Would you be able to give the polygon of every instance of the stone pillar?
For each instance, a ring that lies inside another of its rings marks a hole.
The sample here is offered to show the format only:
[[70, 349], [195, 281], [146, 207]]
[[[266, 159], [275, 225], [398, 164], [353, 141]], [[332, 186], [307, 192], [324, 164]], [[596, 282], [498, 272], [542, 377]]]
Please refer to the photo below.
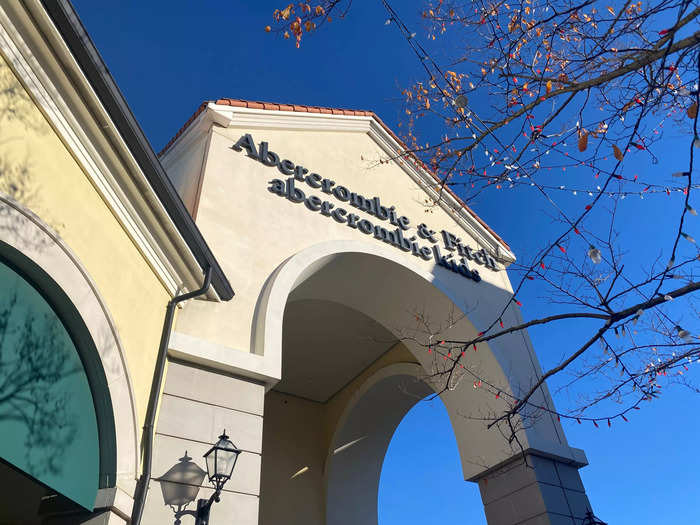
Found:
[[527, 453], [527, 463], [521, 454], [514, 457], [497, 468], [472, 481], [478, 481], [488, 525], [580, 525], [587, 511], [591, 509], [576, 465], [540, 456], [533, 453]]
[[[142, 525], [161, 525], [175, 522], [173, 511], [164, 504], [161, 488], [157, 478], [169, 470], [185, 453], [205, 471], [206, 467], [203, 457], [224, 429], [242, 452], [238, 459], [232, 478], [226, 483], [219, 502], [214, 504], [211, 511], [211, 522], [224, 525], [258, 525], [263, 413], [265, 386], [240, 377], [177, 361], [169, 361], [156, 427], [152, 472]], [[206, 478], [197, 498], [207, 498], [213, 493]], [[188, 505], [187, 510], [196, 509], [196, 501]], [[182, 524], [193, 518], [183, 517]]]

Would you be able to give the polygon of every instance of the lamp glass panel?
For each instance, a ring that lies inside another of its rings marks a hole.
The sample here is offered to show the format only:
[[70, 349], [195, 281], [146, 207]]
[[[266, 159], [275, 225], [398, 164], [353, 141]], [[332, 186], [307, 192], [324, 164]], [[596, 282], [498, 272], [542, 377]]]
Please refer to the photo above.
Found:
[[233, 450], [220, 449], [218, 450], [217, 467], [217, 476], [229, 478], [231, 476], [233, 468], [235, 464], [237, 454]]
[[211, 480], [216, 474], [216, 451], [215, 447], [209, 451], [205, 457], [206, 460], [207, 472]]

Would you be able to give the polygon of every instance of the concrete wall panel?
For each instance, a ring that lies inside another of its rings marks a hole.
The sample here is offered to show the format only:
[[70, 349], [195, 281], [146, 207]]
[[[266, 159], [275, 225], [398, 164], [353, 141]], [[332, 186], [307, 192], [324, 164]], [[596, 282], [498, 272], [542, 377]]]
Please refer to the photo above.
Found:
[[164, 393], [213, 405], [258, 415], [263, 415], [263, 407], [264, 385], [221, 373], [213, 373], [209, 370], [188, 364], [175, 361], [169, 361], [167, 375], [164, 387]]

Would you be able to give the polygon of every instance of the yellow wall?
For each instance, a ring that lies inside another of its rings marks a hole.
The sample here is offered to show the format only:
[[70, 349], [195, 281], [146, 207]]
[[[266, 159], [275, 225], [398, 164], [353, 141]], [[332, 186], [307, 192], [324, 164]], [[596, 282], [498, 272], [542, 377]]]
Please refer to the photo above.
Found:
[[128, 369], [131, 376], [140, 427], [144, 417], [168, 294], [156, 276], [100, 196], [86, 175], [17, 80], [4, 60], [0, 55], [0, 192], [9, 195], [31, 210], [59, 234], [87, 270], [114, 321], [126, 356]]

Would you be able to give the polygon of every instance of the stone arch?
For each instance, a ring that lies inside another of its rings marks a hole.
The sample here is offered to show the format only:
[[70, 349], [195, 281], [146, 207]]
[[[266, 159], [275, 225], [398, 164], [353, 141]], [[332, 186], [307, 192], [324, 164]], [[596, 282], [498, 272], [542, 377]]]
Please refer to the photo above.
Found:
[[[138, 430], [132, 385], [118, 333], [108, 310], [88, 272], [68, 246], [54, 230], [28, 209], [13, 200], [0, 195], [0, 249], [4, 257], [23, 271], [47, 297], [77, 343], [93, 394], [100, 442], [100, 472], [99, 489], [121, 486], [130, 493], [136, 478], [138, 463]], [[108, 395], [94, 397], [95, 389]]]
[[325, 462], [326, 494], [326, 524], [377, 523], [377, 500], [379, 484], [384, 457], [396, 429], [408, 411], [423, 398], [435, 391], [421, 379], [424, 375], [421, 365], [414, 363], [400, 362], [383, 367], [366, 379], [354, 393], [339, 418]]
[[[343, 515], [342, 504], [338, 508], [333, 452], [339, 447], [360, 437], [353, 437], [346, 423], [353, 418], [353, 404], [371, 403], [372, 389], [392, 388], [403, 378], [426, 376], [433, 370], [435, 354], [430, 354], [410, 336], [419, 332], [410, 326], [411, 308], [419, 309], [438, 325], [442, 339], [467, 340], [478, 334], [475, 324], [482, 326], [511, 291], [506, 286], [500, 287], [487, 282], [473, 283], [456, 274], [438, 269], [431, 271], [397, 251], [378, 243], [355, 241], [331, 241], [318, 244], [299, 252], [280, 265], [267, 281], [257, 304], [252, 337], [253, 349], [279, 371], [282, 381], [276, 388], [283, 393], [299, 394], [285, 379], [282, 363], [283, 325], [287, 312], [316, 301], [330, 310], [335, 303], [382, 326], [402, 341], [408, 351], [409, 361], [401, 365], [413, 371], [400, 373], [389, 369], [379, 373], [390, 374], [371, 386], [359, 387], [343, 411], [344, 417], [323, 415], [326, 436], [331, 431], [333, 439], [322, 438], [320, 464], [324, 464], [325, 480], [315, 480], [317, 488], [321, 482], [328, 491], [324, 513], [328, 523], [344, 523], [333, 516]], [[494, 430], [488, 431], [484, 422], [467, 417], [476, 413], [496, 412], [503, 409], [503, 395], [498, 399], [490, 392], [472, 388], [472, 382], [467, 378], [442, 395], [456, 438], [465, 480], [476, 480], [500, 465], [508, 463], [519, 451], [515, 444], [509, 444]], [[522, 336], [506, 337], [494, 344], [481, 344], [478, 351], [467, 356], [474, 369], [505, 391], [516, 394], [530, 385], [539, 371], [535, 357]], [[353, 522], [376, 523], [376, 487], [383, 457], [394, 429], [413, 402], [394, 398], [386, 390], [385, 398], [392, 398], [397, 416], [392, 415], [388, 420], [374, 419], [383, 434], [369, 450], [370, 441], [359, 441], [353, 448], [356, 454], [365, 449], [366, 468], [373, 469], [373, 474], [360, 473], [365, 483], [353, 483], [365, 493], [362, 504], [355, 502], [351, 509], [365, 514], [354, 515]], [[542, 417], [529, 424], [519, 438], [524, 449], [575, 462], [576, 452], [568, 446], [560, 426], [555, 418]], [[540, 404], [552, 403], [544, 387], [536, 397]], [[276, 401], [272, 406], [277, 414], [282, 414], [285, 408]], [[358, 388], [357, 384], [347, 383], [343, 389]], [[296, 403], [289, 399], [288, 408]], [[313, 381], [308, 373], [305, 381]]]

